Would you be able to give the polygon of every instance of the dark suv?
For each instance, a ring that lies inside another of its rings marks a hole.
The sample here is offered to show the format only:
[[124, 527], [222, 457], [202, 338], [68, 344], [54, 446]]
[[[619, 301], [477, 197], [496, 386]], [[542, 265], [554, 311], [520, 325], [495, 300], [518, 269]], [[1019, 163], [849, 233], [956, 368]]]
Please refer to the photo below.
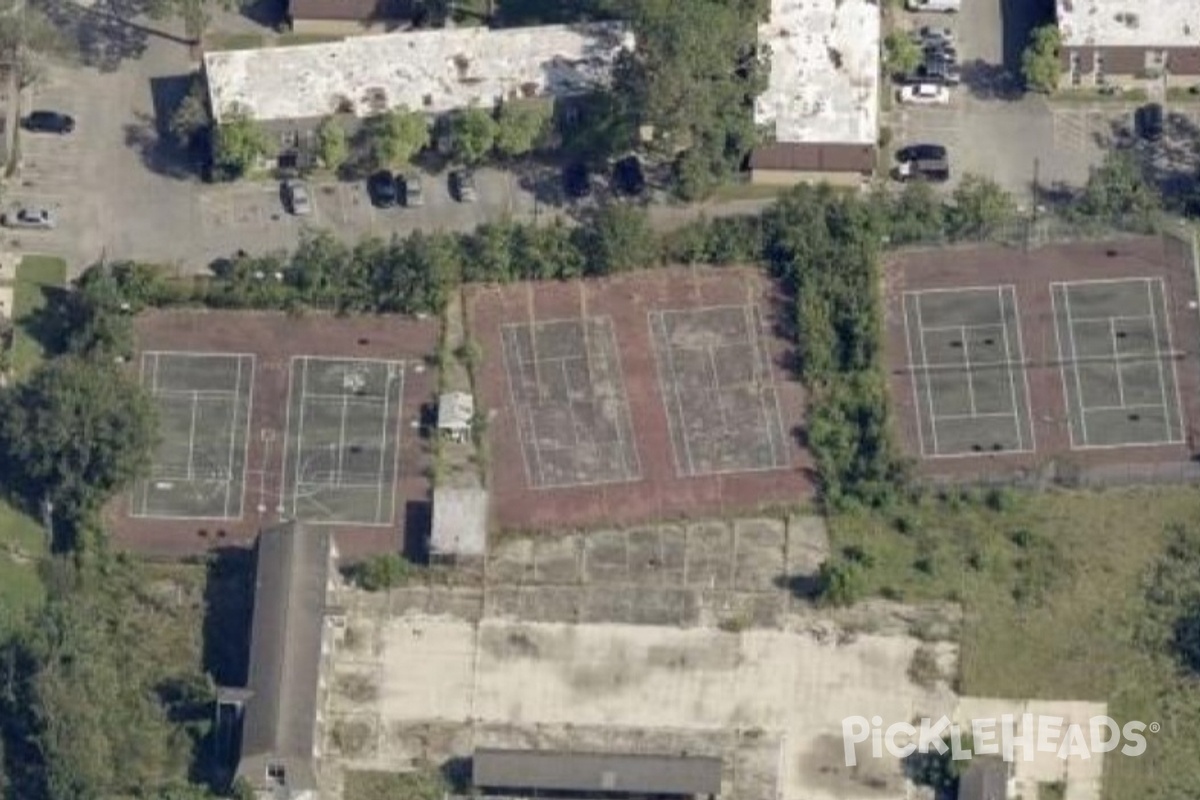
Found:
[[1137, 109], [1135, 113], [1135, 127], [1140, 137], [1152, 142], [1162, 139], [1164, 129], [1163, 114], [1163, 106], [1157, 103], [1150, 103]]
[[22, 120], [22, 127], [29, 131], [62, 134], [68, 134], [74, 131], [75, 125], [74, 119], [69, 115], [52, 111], [38, 110], [32, 112]]
[[944, 146], [936, 144], [913, 144], [900, 149], [897, 153], [897, 160], [902, 163], [927, 160], [938, 160], [947, 158], [947, 151]]
[[379, 208], [389, 208], [397, 205], [400, 200], [400, 189], [394, 176], [388, 171], [384, 170], [372, 174], [368, 179], [367, 184], [368, 194], [373, 205]]

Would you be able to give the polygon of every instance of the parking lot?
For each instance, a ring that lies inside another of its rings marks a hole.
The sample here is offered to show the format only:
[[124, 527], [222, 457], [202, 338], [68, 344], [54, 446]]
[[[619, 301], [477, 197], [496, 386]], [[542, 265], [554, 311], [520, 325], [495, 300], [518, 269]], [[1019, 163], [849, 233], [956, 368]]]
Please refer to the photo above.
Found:
[[901, 14], [900, 23], [907, 28], [948, 27], [955, 32], [963, 83], [952, 89], [949, 106], [922, 107], [897, 104], [890, 119], [897, 148], [920, 141], [946, 145], [951, 163], [951, 186], [967, 172], [989, 176], [1014, 195], [1021, 206], [1031, 204], [1034, 175], [1043, 187], [1061, 182], [1079, 186], [1086, 180], [1090, 166], [1099, 162], [1104, 153], [1095, 138], [1077, 131], [1077, 109], [1054, 110], [1041, 95], [1022, 95], [1013, 50], [1031, 21], [1018, 19], [1016, 4], [997, 0], [965, 2], [959, 14]]

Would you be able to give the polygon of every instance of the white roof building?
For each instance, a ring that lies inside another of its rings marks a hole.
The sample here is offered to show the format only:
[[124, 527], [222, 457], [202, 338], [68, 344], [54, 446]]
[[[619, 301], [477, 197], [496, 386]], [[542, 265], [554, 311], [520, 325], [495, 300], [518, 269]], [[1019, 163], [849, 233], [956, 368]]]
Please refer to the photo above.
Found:
[[756, 99], [755, 123], [772, 127], [776, 141], [787, 143], [814, 143], [875, 144], [878, 136], [878, 119], [881, 21], [879, 4], [868, 0], [772, 0], [769, 21], [759, 26], [759, 43], [769, 50], [771, 64], [767, 90]]
[[474, 402], [471, 393], [457, 392], [442, 393], [439, 397], [437, 419], [437, 426], [439, 430], [454, 433], [468, 432], [472, 425], [472, 419], [474, 415]]
[[576, 95], [609, 82], [614, 61], [622, 50], [634, 47], [634, 37], [623, 23], [607, 22], [505, 29], [469, 28], [443, 29], [354, 37], [330, 43], [206, 53], [204, 60], [214, 118], [219, 123], [236, 109], [260, 121], [307, 119], [343, 112], [363, 117], [401, 107], [434, 115], [471, 106], [491, 107], [503, 100], [523, 97]]
[[1200, 47], [1200, 4], [1193, 0], [1057, 0], [1057, 18], [1063, 46], [1071, 47]]

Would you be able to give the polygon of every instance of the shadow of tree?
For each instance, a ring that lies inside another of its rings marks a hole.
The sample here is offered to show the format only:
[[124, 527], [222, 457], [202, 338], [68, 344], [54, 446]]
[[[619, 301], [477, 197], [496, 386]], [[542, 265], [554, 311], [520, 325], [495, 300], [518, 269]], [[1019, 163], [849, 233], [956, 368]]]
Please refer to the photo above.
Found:
[[146, 25], [133, 21], [158, 9], [150, 0], [98, 0], [92, 7], [85, 7], [69, 0], [34, 0], [38, 9], [46, 16], [76, 53], [81, 64], [106, 72], [116, 71], [124, 61], [140, 58], [147, 49], [149, 37], [156, 37], [190, 47], [193, 41], [162, 29]]
[[1158, 189], [1167, 208], [1181, 208], [1194, 198], [1200, 173], [1200, 121], [1185, 114], [1171, 113], [1166, 116], [1161, 137], [1153, 142], [1139, 135], [1131, 111], [1109, 119], [1107, 129], [1094, 132], [1093, 141], [1098, 147], [1125, 152], [1132, 156], [1146, 181]]
[[975, 59], [962, 65], [961, 71], [963, 84], [971, 94], [978, 99], [1014, 102], [1023, 98], [1025, 93], [1020, 78], [1002, 65], [988, 63], [979, 59]]

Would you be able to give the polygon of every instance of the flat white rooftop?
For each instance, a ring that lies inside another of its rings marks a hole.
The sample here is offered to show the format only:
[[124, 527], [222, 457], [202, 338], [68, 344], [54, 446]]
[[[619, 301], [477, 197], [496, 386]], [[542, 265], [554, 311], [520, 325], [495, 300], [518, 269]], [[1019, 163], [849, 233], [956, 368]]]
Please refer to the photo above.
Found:
[[1057, 17], [1063, 44], [1070, 46], [1123, 46], [1200, 47], [1200, 4], [1193, 0], [1057, 0]]
[[755, 123], [774, 127], [776, 141], [792, 143], [837, 143], [874, 144], [877, 140], [881, 21], [879, 5], [865, 0], [772, 0], [769, 21], [759, 27], [759, 43], [769, 48], [771, 61], [768, 89], [756, 100]]
[[362, 117], [403, 106], [435, 115], [477, 104], [487, 108], [506, 98], [575, 95], [608, 82], [615, 58], [623, 48], [633, 48], [633, 36], [622, 23], [594, 23], [585, 25], [532, 27], [495, 30], [483, 28], [441, 29], [358, 37], [330, 43], [207, 53], [204, 58], [213, 113], [219, 123], [236, 108], [261, 121], [315, 118], [341, 112]]

